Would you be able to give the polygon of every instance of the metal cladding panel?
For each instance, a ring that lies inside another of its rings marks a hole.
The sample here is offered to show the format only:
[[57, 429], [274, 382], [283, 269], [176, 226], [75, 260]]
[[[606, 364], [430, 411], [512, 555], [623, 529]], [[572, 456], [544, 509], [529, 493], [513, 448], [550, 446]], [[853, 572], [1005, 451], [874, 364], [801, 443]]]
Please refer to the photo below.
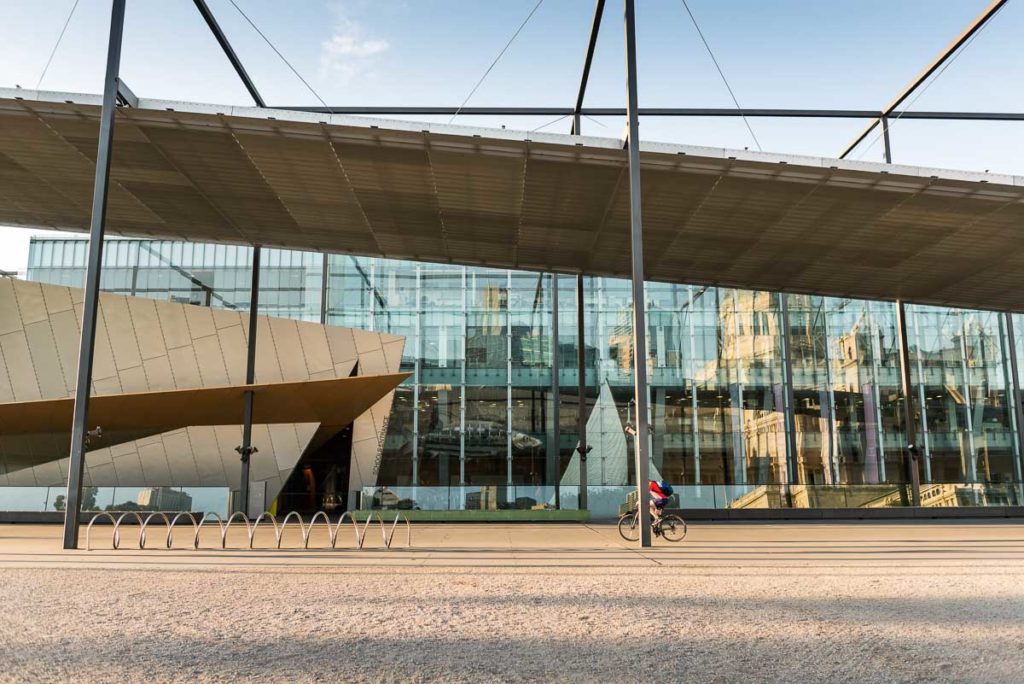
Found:
[[[86, 483], [91, 486], [235, 486], [240, 473], [234, 448], [242, 439], [239, 425], [208, 425], [241, 419], [243, 387], [222, 387], [244, 383], [246, 314], [102, 293], [97, 340], [97, 368], [106, 375], [97, 381], [89, 417], [103, 426], [102, 442], [93, 445], [86, 458]], [[319, 429], [335, 432], [356, 419], [363, 386], [369, 388], [366, 419], [355, 426], [358, 433], [376, 434], [387, 415], [369, 416], [368, 406], [403, 378], [349, 378], [353, 365], [364, 356], [367, 368], [397, 371], [404, 337], [259, 316], [261, 351], [267, 374], [299, 381], [299, 385], [257, 386], [254, 442], [260, 450], [254, 462], [254, 480], [265, 482], [268, 496], [273, 498]], [[71, 303], [80, 300], [75, 289], [0, 278], [0, 331], [0, 388], [0, 400], [7, 402], [0, 432], [0, 482], [33, 486], [61, 486], [66, 476], [69, 432], [57, 426], [69, 426], [79, 323]], [[359, 451], [366, 486], [375, 483], [376, 451], [366, 452], [365, 444]], [[346, 379], [342, 389], [321, 384], [302, 385], [311, 375], [315, 367], [318, 380]], [[387, 341], [392, 363], [381, 363], [381, 341]], [[272, 431], [258, 421], [281, 423]], [[38, 404], [23, 403], [32, 400], [52, 399]], [[123, 397], [122, 392], [142, 393]]]
[[[266, 110], [144, 101], [141, 108], [118, 110], [108, 230], [114, 234], [153, 235], [454, 263], [626, 277], [630, 275], [628, 185], [623, 177], [627, 159], [620, 141], [507, 131], [491, 131]], [[763, 153], [642, 143], [645, 267], [651, 280], [909, 301], [1024, 311], [1024, 270], [982, 268], [1020, 258], [1024, 179]], [[87, 229], [98, 109], [88, 96], [79, 104], [64, 102], [68, 97], [35, 93], [20, 101], [8, 90], [0, 103], [0, 219], [16, 224], [72, 230]]]

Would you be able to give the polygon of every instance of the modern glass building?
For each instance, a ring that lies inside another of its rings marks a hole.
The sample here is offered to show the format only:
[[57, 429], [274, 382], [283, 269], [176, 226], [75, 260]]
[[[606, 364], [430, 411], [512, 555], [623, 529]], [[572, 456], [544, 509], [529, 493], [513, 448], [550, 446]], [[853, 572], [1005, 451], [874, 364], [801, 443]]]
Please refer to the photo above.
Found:
[[[887, 507], [909, 505], [895, 305], [884, 302], [657, 283], [648, 284], [647, 294], [653, 469], [676, 487], [682, 507]], [[267, 249], [263, 250], [259, 308], [265, 314], [403, 335], [407, 338], [402, 367], [414, 375], [398, 390], [384, 441], [379, 480], [366, 499], [387, 505], [389, 497], [425, 508], [487, 507], [489, 500], [575, 507], [579, 490], [577, 277]], [[907, 308], [911, 374], [922, 433], [918, 435], [922, 506], [1018, 505], [1023, 501], [1019, 380], [1012, 373], [1024, 363], [1022, 345], [1009, 349], [1007, 324], [1024, 329], [1022, 317], [984, 311], [914, 306]], [[588, 443], [592, 446], [587, 465], [591, 507], [597, 511], [616, 509], [633, 481], [632, 439], [623, 433], [633, 411], [630, 291], [628, 280], [583, 278]], [[245, 310], [250, 304], [251, 248], [154, 240], [112, 240], [106, 244], [102, 288], [110, 292]], [[86, 240], [34, 238], [31, 245], [27, 279], [72, 286], [84, 283]]]

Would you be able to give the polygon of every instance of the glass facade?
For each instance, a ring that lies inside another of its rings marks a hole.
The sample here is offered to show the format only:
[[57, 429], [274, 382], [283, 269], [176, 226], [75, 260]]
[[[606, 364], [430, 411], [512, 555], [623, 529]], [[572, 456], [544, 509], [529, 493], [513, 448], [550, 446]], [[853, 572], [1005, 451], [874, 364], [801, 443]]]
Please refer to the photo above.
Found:
[[[890, 303], [650, 282], [647, 288], [652, 467], [676, 487], [683, 507], [873, 507], [908, 505], [903, 408], [895, 305]], [[503, 504], [551, 501], [573, 507], [579, 483], [576, 302], [576, 277], [266, 249], [262, 257], [260, 313], [403, 335], [407, 339], [402, 367], [413, 375], [398, 391], [388, 425], [378, 484], [423, 507], [477, 507], [493, 496]], [[1012, 343], [1002, 313], [908, 306], [908, 335], [921, 464], [922, 505], [942, 506], [1021, 504], [1022, 489], [1018, 397], [1010, 353], [1024, 366], [1024, 343]], [[633, 413], [630, 287], [627, 280], [584, 278], [584, 350], [588, 406], [588, 478], [592, 502], [603, 487], [618, 501], [632, 480], [632, 441], [622, 434]], [[106, 246], [102, 287], [109, 291], [217, 307], [248, 309], [251, 248], [152, 240], [112, 240]], [[27, 279], [80, 287], [84, 279], [85, 240], [44, 238], [32, 241]]]

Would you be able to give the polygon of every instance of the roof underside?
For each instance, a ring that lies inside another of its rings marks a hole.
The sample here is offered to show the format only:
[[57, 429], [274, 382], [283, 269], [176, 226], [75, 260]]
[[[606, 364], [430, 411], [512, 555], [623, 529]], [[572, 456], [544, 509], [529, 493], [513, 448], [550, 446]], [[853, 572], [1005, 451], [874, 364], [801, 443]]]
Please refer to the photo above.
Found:
[[[426, 261], [622, 277], [630, 275], [628, 158], [617, 140], [465, 129], [331, 116], [280, 111], [140, 101], [140, 108], [118, 110], [107, 222], [108, 234], [251, 244]], [[642, 145], [644, 257], [647, 280], [811, 293], [991, 309], [1024, 310], [1024, 179], [812, 158], [663, 145]], [[0, 223], [79, 231], [89, 228], [99, 110], [87, 95], [84, 102], [0, 98]]]

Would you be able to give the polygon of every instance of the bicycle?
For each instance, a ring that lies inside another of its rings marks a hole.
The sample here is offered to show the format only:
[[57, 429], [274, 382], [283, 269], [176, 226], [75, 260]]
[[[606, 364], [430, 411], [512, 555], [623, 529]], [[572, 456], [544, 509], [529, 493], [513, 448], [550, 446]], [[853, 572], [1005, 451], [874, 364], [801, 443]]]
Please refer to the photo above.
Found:
[[[651, 529], [655, 536], [661, 536], [672, 542], [682, 541], [687, 532], [686, 522], [678, 515], [664, 512], [660, 519], [652, 520]], [[638, 507], [620, 516], [617, 529], [624, 540], [634, 542], [639, 539]]]

